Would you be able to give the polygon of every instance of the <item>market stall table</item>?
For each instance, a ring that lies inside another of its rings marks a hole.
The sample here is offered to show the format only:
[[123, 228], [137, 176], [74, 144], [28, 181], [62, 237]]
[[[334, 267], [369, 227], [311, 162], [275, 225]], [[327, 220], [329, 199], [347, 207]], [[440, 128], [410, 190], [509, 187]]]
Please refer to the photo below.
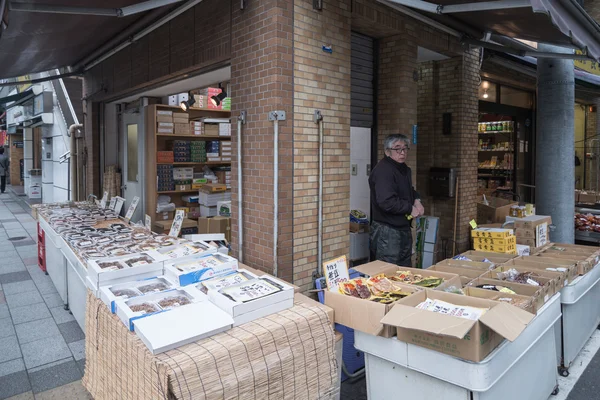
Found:
[[325, 310], [298, 302], [292, 308], [240, 326], [223, 333], [153, 356], [139, 338], [127, 329], [115, 315], [111, 314], [106, 305], [92, 294], [88, 293], [86, 320], [86, 366], [83, 384], [96, 400], [109, 399], [298, 399], [334, 399], [339, 397], [339, 371], [335, 355], [336, 339]]
[[395, 398], [400, 392], [403, 398], [427, 399], [462, 400], [466, 399], [483, 400], [510, 399], [515, 400], [546, 400], [557, 388], [556, 349], [554, 326], [561, 318], [561, 308], [560, 295], [556, 294], [538, 312], [536, 316], [514, 342], [505, 341], [481, 362], [476, 363], [456, 358], [445, 354], [391, 338], [385, 338], [355, 331], [355, 347], [365, 353], [367, 388], [369, 399]]

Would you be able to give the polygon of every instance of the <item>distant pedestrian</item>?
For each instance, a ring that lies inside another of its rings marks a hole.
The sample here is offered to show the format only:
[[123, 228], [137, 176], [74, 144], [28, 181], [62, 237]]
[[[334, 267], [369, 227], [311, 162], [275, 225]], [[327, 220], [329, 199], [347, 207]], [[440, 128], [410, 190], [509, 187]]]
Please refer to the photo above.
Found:
[[0, 191], [1, 193], [5, 193], [6, 185], [6, 179], [9, 169], [9, 164], [10, 164], [8, 156], [5, 153], [5, 149], [4, 147], [0, 147]]
[[412, 219], [424, 214], [424, 209], [421, 203], [419, 194], [413, 189], [411, 170], [405, 163], [408, 155], [410, 141], [405, 135], [395, 134], [387, 137], [384, 144], [385, 157], [374, 167], [369, 178], [371, 201], [373, 211], [370, 238], [371, 259], [384, 261], [401, 266], [411, 266], [412, 248], [412, 238], [411, 225]]

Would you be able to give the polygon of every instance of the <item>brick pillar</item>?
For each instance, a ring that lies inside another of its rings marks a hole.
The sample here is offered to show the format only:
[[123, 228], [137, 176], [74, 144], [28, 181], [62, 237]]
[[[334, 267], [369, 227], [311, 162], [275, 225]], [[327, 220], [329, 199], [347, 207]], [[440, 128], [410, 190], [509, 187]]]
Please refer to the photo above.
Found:
[[379, 43], [379, 53], [378, 108], [378, 155], [380, 160], [384, 156], [383, 145], [386, 136], [390, 134], [399, 133], [406, 135], [411, 139], [411, 150], [407, 160], [407, 165], [412, 168], [414, 185], [416, 185], [417, 147], [412, 141], [412, 128], [417, 122], [417, 82], [415, 74], [417, 70], [417, 42], [407, 33], [400, 35], [381, 39]]
[[[100, 167], [100, 141], [99, 116], [99, 103], [91, 101], [91, 99], [83, 100], [83, 112], [84, 118], [83, 122], [84, 126], [85, 154], [79, 155], [86, 161], [86, 181], [85, 192], [81, 194], [81, 198], [76, 200], [85, 200], [89, 194], [94, 194], [99, 197], [102, 196], [100, 184], [100, 178], [101, 174]], [[83, 82], [83, 93], [84, 99], [98, 89], [93, 88], [94, 82], [87, 75]]]
[[[584, 163], [586, 170], [586, 180], [584, 184], [584, 190], [597, 190], [598, 184], [597, 180], [599, 163], [600, 163], [600, 158], [587, 159], [586, 154], [584, 154], [582, 161]], [[600, 105], [600, 99], [597, 99], [596, 106], [593, 111], [586, 111], [587, 113], [586, 138], [597, 138], [597, 136], [600, 131], [600, 119], [597, 118], [597, 113], [598, 105]], [[596, 154], [599, 146], [595, 145], [595, 142], [591, 141], [586, 141], [585, 146], [585, 151], [588, 153]]]
[[[349, 253], [348, 223], [350, 183], [350, 92], [351, 48], [351, 0], [325, 1], [323, 11], [315, 11], [310, 0], [294, 0], [294, 111], [294, 185], [293, 190], [294, 240], [293, 244], [294, 264], [294, 283], [305, 289], [310, 289], [312, 284], [312, 274], [317, 268], [317, 248], [318, 140], [318, 127], [312, 120], [315, 108], [322, 111], [324, 124], [324, 143], [323, 261]], [[330, 55], [322, 50], [323, 45], [331, 46], [333, 51]]]
[[[453, 239], [455, 204], [454, 199], [439, 199], [431, 197], [429, 191], [429, 172], [431, 167], [454, 168], [458, 170], [459, 182], [457, 228], [457, 250], [462, 251], [469, 247], [469, 221], [476, 217], [477, 175], [478, 158], [477, 149], [477, 139], [478, 105], [477, 90], [479, 71], [478, 51], [468, 51], [461, 56], [442, 61], [424, 63], [419, 66], [418, 107], [419, 140], [417, 181], [426, 206], [427, 214], [440, 217], [440, 239]], [[452, 113], [452, 129], [450, 135], [442, 135], [442, 117], [444, 113]], [[453, 243], [449, 242], [448, 251], [451, 252]]]
[[[287, 111], [287, 120], [279, 123], [279, 206], [278, 275], [287, 280], [292, 280], [292, 177], [293, 165], [292, 142], [293, 110], [292, 106], [293, 86], [292, 76], [293, 22], [293, 7], [292, 0], [247, 1], [246, 9], [240, 11], [239, 2], [232, 1], [232, 28], [231, 85], [233, 125], [232, 141], [233, 150], [237, 149], [237, 126], [235, 122], [242, 110], [247, 111], [247, 121], [242, 132], [243, 182], [243, 205], [244, 237], [243, 260], [247, 265], [273, 273], [274, 260], [273, 163], [274, 129], [273, 122], [268, 122], [268, 112], [278, 110]], [[236, 257], [238, 252], [238, 225], [237, 158], [235, 150], [232, 165], [232, 248]]]

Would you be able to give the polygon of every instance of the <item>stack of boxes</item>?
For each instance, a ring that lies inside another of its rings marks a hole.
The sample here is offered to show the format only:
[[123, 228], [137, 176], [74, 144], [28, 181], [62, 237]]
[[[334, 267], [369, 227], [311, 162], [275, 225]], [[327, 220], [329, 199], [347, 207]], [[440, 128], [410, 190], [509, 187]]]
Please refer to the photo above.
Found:
[[201, 121], [194, 121], [190, 122], [191, 135], [195, 135], [197, 136], [204, 135], [204, 123]]
[[157, 165], [157, 178], [158, 190], [159, 192], [170, 191], [175, 191], [175, 183], [173, 177], [173, 171], [174, 169], [172, 165]]
[[157, 126], [157, 134], [174, 134], [174, 127], [173, 112], [166, 110], [157, 110], [156, 114]]
[[476, 228], [472, 232], [474, 250], [478, 251], [499, 253], [508, 254], [517, 254], [516, 237], [511, 229], [489, 228]]
[[221, 110], [222, 108], [223, 103], [220, 104], [216, 106], [210, 100], [211, 97], [219, 94], [223, 91], [222, 90], [221, 88], [209, 88], [211, 87], [204, 89], [199, 91], [198, 95], [203, 96], [203, 97], [202, 101], [206, 108], [210, 109], [214, 109]]
[[189, 141], [177, 140], [173, 144], [174, 158], [174, 162], [190, 162], [191, 158], [191, 144]]
[[174, 133], [177, 135], [189, 135], [190, 133], [189, 114], [185, 113], [173, 113]]
[[210, 136], [214, 137], [219, 136], [219, 124], [211, 123], [204, 123], [204, 129], [203, 131], [205, 136]]
[[219, 123], [218, 128], [219, 126], [219, 136], [231, 136], [231, 123]]
[[158, 151], [157, 154], [157, 163], [161, 164], [174, 163], [174, 152], [172, 151]]
[[213, 170], [218, 179], [218, 183], [225, 184], [229, 190], [231, 187], [231, 168], [229, 167], [220, 167], [218, 168], [213, 168]]
[[230, 111], [231, 109], [231, 97], [228, 97], [224, 99], [222, 103], [222, 110], [225, 110]]
[[550, 242], [549, 233], [549, 227], [552, 223], [552, 220], [550, 216], [543, 216], [535, 215], [523, 218], [515, 219], [514, 220], [517, 244], [529, 246], [532, 249], [538, 248], [546, 245]]
[[182, 168], [173, 168], [173, 177], [177, 192], [178, 191], [188, 191], [192, 189], [192, 181], [194, 177], [194, 171], [193, 167], [184, 167]]
[[222, 141], [220, 144], [220, 149], [221, 161], [225, 162], [229, 162], [231, 161], [232, 153], [232, 148], [231, 141]]
[[220, 142], [218, 141], [207, 141], [206, 144], [206, 149], [207, 161], [212, 162], [219, 162], [223, 160], [221, 160], [220, 149]]
[[193, 141], [190, 143], [190, 147], [191, 161], [194, 162], [201, 163], [205, 163], [207, 159], [206, 150], [206, 143], [203, 141]]

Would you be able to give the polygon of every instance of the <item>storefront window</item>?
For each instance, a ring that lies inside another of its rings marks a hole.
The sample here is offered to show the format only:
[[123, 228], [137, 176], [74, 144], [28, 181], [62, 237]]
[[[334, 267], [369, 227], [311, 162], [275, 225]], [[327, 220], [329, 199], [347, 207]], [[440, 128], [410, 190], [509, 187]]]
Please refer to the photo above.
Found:
[[488, 81], [483, 80], [479, 86], [479, 100], [491, 102], [497, 102], [497, 85]]
[[533, 108], [533, 97], [532, 93], [509, 87], [501, 86], [500, 89], [500, 103], [503, 104], [517, 107], [529, 109]]
[[131, 124], [127, 126], [127, 180], [130, 182], [138, 182], [138, 128], [137, 124]]

